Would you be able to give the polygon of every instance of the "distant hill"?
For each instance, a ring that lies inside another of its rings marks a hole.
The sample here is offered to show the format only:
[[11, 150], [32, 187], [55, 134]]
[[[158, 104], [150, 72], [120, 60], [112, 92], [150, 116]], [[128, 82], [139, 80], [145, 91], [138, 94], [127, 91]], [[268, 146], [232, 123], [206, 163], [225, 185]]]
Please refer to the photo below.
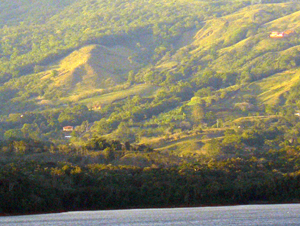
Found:
[[[32, 112], [43, 115], [44, 119], [30, 121], [44, 133], [46, 137], [59, 136], [59, 127], [73, 121], [64, 119], [69, 117], [74, 106], [84, 105], [92, 111], [93, 116], [79, 117], [82, 124], [84, 120], [90, 122], [89, 131], [83, 136], [90, 136], [94, 133], [131, 141], [168, 139], [189, 130], [192, 134], [200, 127], [209, 128], [219, 127], [220, 123], [230, 127], [234, 120], [251, 115], [266, 115], [270, 108], [295, 111], [299, 108], [295, 98], [298, 94], [300, 62], [300, 26], [298, 22], [300, 15], [300, 6], [294, 2], [270, 1], [260, 4], [253, 4], [249, 1], [179, 1], [163, 0], [143, 1], [131, 0], [126, 3], [120, 0], [114, 2], [86, 0], [66, 1], [59, 3], [52, 1], [25, 1], [18, 5], [8, 2], [4, 4], [6, 11], [0, 19], [9, 21], [0, 28], [2, 40], [0, 51], [0, 113], [8, 126], [2, 129], [2, 137], [7, 128], [21, 129], [23, 124], [10, 124], [10, 116]], [[273, 39], [268, 36], [273, 31], [282, 32], [290, 30], [292, 34], [281, 39]], [[44, 115], [53, 113], [61, 121], [53, 122]], [[211, 138], [199, 138], [193, 134], [196, 144], [194, 148], [199, 149], [198, 143]], [[42, 17], [38, 9], [48, 7], [47, 16]], [[172, 138], [170, 142], [162, 142], [164, 146], [177, 147]], [[59, 116], [58, 111], [67, 111]], [[127, 131], [125, 136], [120, 135], [123, 131]], [[188, 135], [184, 143], [189, 140]]]

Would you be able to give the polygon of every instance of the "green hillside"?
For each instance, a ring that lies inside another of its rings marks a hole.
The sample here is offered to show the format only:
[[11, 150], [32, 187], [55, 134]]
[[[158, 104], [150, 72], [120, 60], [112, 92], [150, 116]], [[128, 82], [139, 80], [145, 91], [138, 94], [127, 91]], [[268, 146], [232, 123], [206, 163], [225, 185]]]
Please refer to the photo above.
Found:
[[[197, 33], [192, 44], [179, 50], [170, 60], [177, 63], [177, 67], [183, 66], [187, 62], [182, 62], [185, 57], [192, 58], [195, 60], [204, 68], [208, 67], [217, 72], [235, 72], [239, 74], [243, 77], [249, 72], [251, 78], [241, 78], [245, 79], [255, 80], [268, 76], [275, 72], [285, 70], [298, 65], [299, 63], [298, 55], [299, 49], [298, 47], [299, 43], [299, 27], [298, 22], [299, 13], [292, 10], [288, 13], [286, 12], [293, 5], [290, 3], [283, 3], [281, 4], [267, 4], [248, 6], [229, 15], [206, 21], [203, 27]], [[284, 31], [287, 30], [293, 30], [296, 34], [284, 39], [278, 40], [273, 40], [269, 38], [270, 31]]]
[[[77, 0], [58, 3], [44, 1], [34, 2], [24, 2], [16, 8], [15, 3], [5, 3], [6, 12], [19, 13], [15, 18], [8, 13], [1, 16], [10, 22], [0, 30], [4, 41], [2, 45], [0, 62], [1, 74], [0, 100], [2, 120], [1, 138], [9, 138], [11, 133], [20, 135], [25, 122], [40, 134], [42, 139], [55, 139], [60, 140], [63, 135], [61, 129], [63, 125], [81, 126], [90, 124], [84, 133], [77, 134], [74, 142], [97, 134], [124, 141], [153, 143], [155, 147], [177, 150], [201, 151], [203, 141], [224, 136], [215, 131], [216, 135], [204, 134], [204, 138], [193, 135], [198, 129], [235, 128], [235, 120], [251, 116], [266, 116], [286, 111], [295, 112], [298, 108], [298, 103], [295, 98], [298, 92], [300, 57], [299, 59], [300, 30], [298, 22], [300, 6], [293, 2], [269, 2], [251, 5], [250, 1], [217, 1], [213, 2], [199, 1], [171, 1], [167, 0], [116, 2]], [[270, 39], [269, 34], [273, 31], [294, 31], [290, 36], [280, 39]], [[49, 6], [46, 16], [42, 18], [36, 9]], [[17, 115], [29, 115], [20, 121], [16, 119]], [[196, 145], [188, 144], [190, 138]], [[32, 20], [25, 19], [31, 15]]]
[[300, 135], [300, 6], [296, 1], [276, 0], [264, 0], [260, 3], [249, 0], [116, 0], [112, 1], [102, 0], [3, 0], [0, 5], [0, 192], [0, 213], [37, 213], [51, 211], [93, 210], [100, 209], [234, 204], [273, 203], [291, 203], [300, 201]]

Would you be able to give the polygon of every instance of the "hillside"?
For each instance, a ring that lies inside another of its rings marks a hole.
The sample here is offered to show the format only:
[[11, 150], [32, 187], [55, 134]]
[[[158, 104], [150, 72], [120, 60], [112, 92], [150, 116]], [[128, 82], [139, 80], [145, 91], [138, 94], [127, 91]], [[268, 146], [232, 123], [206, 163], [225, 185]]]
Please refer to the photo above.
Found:
[[[225, 1], [208, 2], [190, 1], [167, 1], [138, 2], [133, 0], [125, 4], [119, 0], [115, 4], [102, 1], [79, 0], [62, 2], [63, 6], [58, 10], [59, 4], [51, 3], [47, 16], [42, 21], [37, 12], [32, 14], [35, 24], [25, 19], [28, 14], [29, 1], [14, 10], [14, 6], [7, 2], [6, 6], [13, 13], [20, 13], [18, 17], [6, 15], [9, 23], [0, 30], [5, 41], [2, 45], [0, 101], [2, 118], [1, 137], [8, 138], [13, 134], [21, 136], [24, 123], [29, 125], [40, 135], [41, 139], [63, 141], [62, 126], [67, 125], [86, 127], [85, 132], [77, 133], [72, 142], [78, 142], [82, 138], [87, 139], [97, 134], [124, 141], [153, 143], [155, 147], [175, 150], [193, 150], [203, 153], [201, 149], [205, 142], [218, 137], [222, 138], [224, 134], [216, 131], [195, 135], [199, 129], [209, 130], [218, 127], [223, 130], [236, 127], [235, 120], [250, 116], [265, 116], [285, 111], [294, 112], [299, 108], [295, 98], [298, 92], [300, 57], [300, 33], [298, 21], [300, 14], [300, 7], [294, 2], [271, 2], [251, 5], [248, 1], [229, 2]], [[293, 31], [290, 36], [280, 39], [270, 39], [269, 34], [273, 31], [283, 32], [288, 30]], [[31, 4], [31, 11], [48, 6], [46, 0]], [[21, 121], [17, 119], [18, 115], [25, 115]], [[184, 146], [177, 145], [176, 140]]]
[[[286, 15], [282, 16], [285, 10], [290, 9], [292, 3], [282, 3], [280, 4], [267, 4], [248, 6], [229, 15], [206, 21], [203, 27], [197, 33], [194, 37], [193, 43], [179, 50], [173, 55], [169, 61], [176, 62], [178, 68], [187, 62], [181, 62], [186, 58], [191, 58], [196, 60], [204, 69], [208, 67], [213, 70], [220, 73], [233, 72], [240, 74], [243, 72], [247, 72], [251, 74], [255, 74], [251, 80], [255, 80], [265, 76], [269, 76], [275, 72], [285, 70], [289, 67], [293, 67], [298, 66], [299, 62], [298, 56], [299, 48], [299, 34], [299, 24], [297, 23], [300, 13], [292, 11]], [[287, 30], [293, 30], [296, 34], [284, 39], [278, 40], [273, 40], [269, 38], [270, 31], [284, 31]]]
[[149, 0], [108, 1], [100, 0], [25, 0], [13, 1], [3, 0], [0, 9], [0, 194], [1, 198], [0, 213], [32, 213], [51, 211], [60, 211], [177, 206], [298, 202], [300, 198], [300, 145], [300, 6], [296, 1], [266, 0], [261, 3], [248, 0]]

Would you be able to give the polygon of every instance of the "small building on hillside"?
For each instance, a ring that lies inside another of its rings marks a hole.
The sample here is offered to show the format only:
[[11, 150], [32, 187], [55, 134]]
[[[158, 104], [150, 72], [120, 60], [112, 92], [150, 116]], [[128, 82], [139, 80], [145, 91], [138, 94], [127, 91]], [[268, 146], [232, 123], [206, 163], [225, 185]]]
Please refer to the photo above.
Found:
[[69, 132], [74, 130], [74, 127], [72, 126], [65, 126], [64, 128], [63, 126], [63, 131]]
[[92, 106], [92, 110], [101, 110], [102, 106], [101, 104], [96, 104]]
[[284, 36], [284, 32], [279, 32], [273, 31], [275, 32], [271, 32], [270, 37], [271, 38], [283, 38]]
[[280, 32], [274, 31], [270, 33], [272, 34], [268, 35], [271, 37], [269, 38], [282, 38], [287, 37], [295, 33], [294, 32], [293, 30], [286, 30], [288, 31]]

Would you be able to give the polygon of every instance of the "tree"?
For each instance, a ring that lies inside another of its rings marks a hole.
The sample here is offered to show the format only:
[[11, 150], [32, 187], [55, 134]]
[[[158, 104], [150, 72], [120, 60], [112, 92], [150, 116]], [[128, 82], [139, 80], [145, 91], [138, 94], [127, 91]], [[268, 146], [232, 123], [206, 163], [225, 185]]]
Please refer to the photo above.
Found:
[[202, 122], [203, 119], [205, 115], [205, 112], [203, 108], [200, 104], [195, 104], [192, 109], [192, 118], [195, 123], [199, 123]]
[[110, 132], [111, 129], [109, 124], [105, 118], [102, 118], [100, 121], [96, 122], [95, 123], [93, 127], [93, 129], [95, 129], [97, 133], [101, 134], [99, 135], [104, 135]]
[[133, 141], [135, 140], [135, 136], [134, 135], [131, 131], [126, 122], [121, 122], [118, 127], [116, 131], [115, 130], [115, 134], [116, 138], [122, 141]]
[[19, 138], [23, 136], [22, 131], [19, 129], [9, 129], [11, 130], [7, 130], [4, 134], [4, 138], [6, 139], [15, 138]]
[[132, 84], [135, 82], [134, 71], [131, 70], [130, 72], [129, 70], [127, 82], [131, 85]]
[[215, 122], [217, 118], [216, 113], [212, 111], [209, 111], [209, 112], [205, 114], [205, 119], [210, 122]]
[[85, 122], [84, 120], [80, 126], [78, 126], [78, 132], [83, 133], [87, 132], [89, 128], [89, 123], [87, 120]]
[[103, 150], [103, 154], [106, 160], [109, 162], [113, 161], [115, 158], [115, 151], [110, 147], [108, 147]]
[[36, 135], [37, 135], [36, 133], [39, 129], [37, 125], [35, 124], [31, 124], [25, 123], [21, 129], [22, 132], [24, 137], [27, 138], [31, 137], [33, 138], [37, 138]]
[[253, 76], [247, 71], [243, 71], [241, 74], [240, 79], [240, 83], [245, 84], [243, 83], [248, 83], [253, 81]]
[[21, 154], [21, 155], [25, 154], [26, 149], [27, 151], [27, 146], [25, 142], [23, 141], [15, 141], [13, 142], [14, 150], [17, 154]]

